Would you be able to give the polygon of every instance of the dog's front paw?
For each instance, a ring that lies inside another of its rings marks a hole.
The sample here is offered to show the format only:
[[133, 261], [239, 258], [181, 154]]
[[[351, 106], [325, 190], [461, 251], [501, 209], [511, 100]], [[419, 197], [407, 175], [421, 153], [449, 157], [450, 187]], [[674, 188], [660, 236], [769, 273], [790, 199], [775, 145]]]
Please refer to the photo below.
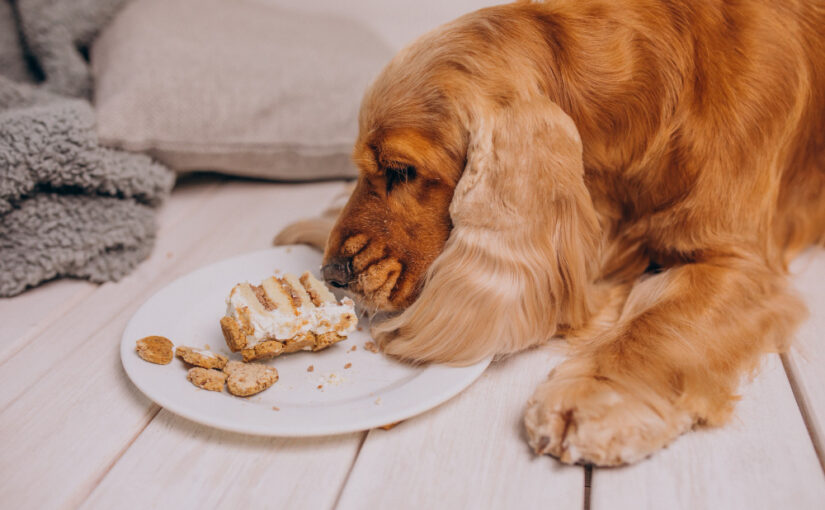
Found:
[[691, 427], [693, 422], [689, 414], [654, 396], [656, 403], [652, 404], [641, 397], [614, 387], [610, 380], [591, 376], [555, 378], [552, 374], [550, 379], [541, 384], [528, 404], [525, 416], [525, 423], [530, 445], [537, 454], [551, 454], [566, 463], [590, 463], [603, 466], [612, 466], [636, 462], [662, 448]]

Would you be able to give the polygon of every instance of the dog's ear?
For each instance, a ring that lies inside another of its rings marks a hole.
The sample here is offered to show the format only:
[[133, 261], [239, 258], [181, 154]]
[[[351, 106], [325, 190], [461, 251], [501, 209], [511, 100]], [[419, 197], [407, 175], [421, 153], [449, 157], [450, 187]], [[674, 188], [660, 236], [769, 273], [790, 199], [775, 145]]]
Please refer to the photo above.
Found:
[[542, 99], [505, 107], [478, 117], [472, 124], [466, 167], [457, 187], [449, 210], [454, 227], [443, 251], [430, 267], [419, 297], [406, 311], [373, 327], [373, 334], [387, 353], [406, 359], [439, 361], [459, 364], [470, 363], [492, 355], [513, 352], [550, 338], [560, 326], [578, 327], [584, 324], [590, 314], [590, 291], [599, 249], [599, 224], [584, 178], [581, 141], [574, 123], [555, 103]]

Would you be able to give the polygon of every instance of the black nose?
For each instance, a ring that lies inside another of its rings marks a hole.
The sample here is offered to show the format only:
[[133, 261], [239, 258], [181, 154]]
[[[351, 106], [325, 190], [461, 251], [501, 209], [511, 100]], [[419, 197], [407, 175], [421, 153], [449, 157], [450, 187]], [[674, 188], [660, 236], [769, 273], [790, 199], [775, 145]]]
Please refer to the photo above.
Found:
[[350, 261], [348, 260], [336, 258], [331, 260], [330, 262], [322, 267], [322, 276], [327, 282], [335, 287], [342, 288], [348, 286], [352, 279], [352, 269]]

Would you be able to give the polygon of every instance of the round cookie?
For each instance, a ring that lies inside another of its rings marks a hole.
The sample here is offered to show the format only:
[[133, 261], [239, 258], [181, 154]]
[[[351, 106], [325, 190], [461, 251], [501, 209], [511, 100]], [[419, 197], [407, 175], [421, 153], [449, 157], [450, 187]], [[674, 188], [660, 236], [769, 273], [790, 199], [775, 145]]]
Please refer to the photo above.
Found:
[[141, 339], [136, 342], [136, 352], [143, 360], [157, 364], [166, 364], [170, 363], [173, 357], [172, 349], [173, 345], [169, 339], [161, 336], [148, 336]]
[[272, 386], [278, 379], [277, 369], [256, 363], [244, 363], [236, 361], [229, 361], [223, 371], [228, 375], [227, 380], [228, 391], [234, 395], [243, 397], [256, 394]]
[[229, 360], [224, 356], [210, 351], [184, 346], [180, 346], [175, 349], [175, 355], [187, 363], [191, 365], [208, 369], [223, 369]]
[[218, 370], [199, 367], [194, 367], [189, 370], [186, 378], [195, 385], [203, 389], [211, 391], [221, 392], [227, 378], [226, 374]]

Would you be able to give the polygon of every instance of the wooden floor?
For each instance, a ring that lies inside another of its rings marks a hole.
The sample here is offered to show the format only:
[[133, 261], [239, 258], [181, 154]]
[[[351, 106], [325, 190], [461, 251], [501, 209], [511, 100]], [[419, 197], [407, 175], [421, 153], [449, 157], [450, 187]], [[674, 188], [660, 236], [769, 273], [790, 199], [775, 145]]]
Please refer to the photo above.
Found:
[[[434, 410], [390, 429], [317, 439], [256, 438], [214, 430], [173, 415], [150, 402], [127, 380], [119, 359], [119, 340], [125, 325], [138, 306], [173, 279], [206, 264], [269, 245], [274, 234], [288, 222], [319, 213], [343, 185], [339, 183], [282, 185], [208, 177], [183, 179], [160, 214], [160, 233], [153, 256], [122, 282], [97, 286], [81, 281], [59, 280], [0, 303], [0, 508], [245, 508], [434, 509], [438, 508], [593, 509], [825, 509], [825, 337], [825, 251], [811, 252], [794, 265], [796, 285], [808, 300], [812, 316], [799, 332], [797, 348], [787, 355], [769, 357], [760, 375], [745, 388], [733, 422], [725, 428], [690, 432], [661, 453], [632, 467], [592, 470], [562, 465], [550, 457], [534, 457], [526, 446], [520, 418], [526, 399], [560, 357], [553, 345], [496, 363], [463, 394]], [[239, 213], [257, 221], [237, 222]]]

